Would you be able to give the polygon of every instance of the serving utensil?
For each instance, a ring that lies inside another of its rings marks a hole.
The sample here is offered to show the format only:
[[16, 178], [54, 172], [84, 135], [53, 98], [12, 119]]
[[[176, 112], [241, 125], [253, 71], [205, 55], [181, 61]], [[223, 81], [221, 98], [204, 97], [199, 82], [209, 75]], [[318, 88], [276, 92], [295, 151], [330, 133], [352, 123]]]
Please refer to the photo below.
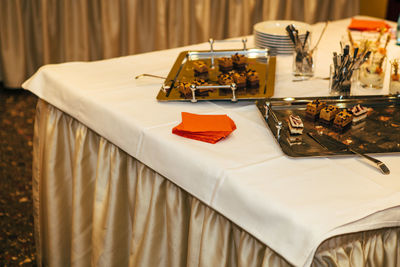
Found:
[[349, 146], [335, 139], [328, 135], [322, 134], [318, 134], [310, 132], [307, 133], [308, 137], [309, 136], [325, 149], [332, 151], [347, 151], [352, 152], [352, 153], [362, 157], [365, 159], [374, 166], [378, 168], [382, 173], [386, 175], [390, 174], [390, 170], [389, 169], [384, 163], [379, 160], [372, 157], [356, 150]]
[[164, 79], [165, 81], [166, 77], [164, 77], [156, 75], [144, 73], [145, 74], [142, 74], [135, 76], [135, 79], [138, 79], [144, 77], [150, 77]]

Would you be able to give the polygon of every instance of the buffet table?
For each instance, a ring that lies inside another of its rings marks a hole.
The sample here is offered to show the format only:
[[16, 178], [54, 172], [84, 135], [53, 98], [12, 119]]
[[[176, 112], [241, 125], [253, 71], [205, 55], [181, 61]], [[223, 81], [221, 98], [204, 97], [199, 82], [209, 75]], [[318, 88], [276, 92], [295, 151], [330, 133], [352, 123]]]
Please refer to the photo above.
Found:
[[[22, 86], [39, 97], [35, 127], [33, 181], [36, 235], [39, 263], [48, 266], [78, 265], [83, 266], [274, 266], [344, 265], [398, 265], [400, 252], [400, 160], [397, 155], [375, 155], [391, 169], [391, 175], [385, 176], [356, 157], [309, 158], [293, 159], [283, 154], [253, 102], [159, 102], [155, 99], [163, 80], [146, 78], [135, 80], [135, 76], [144, 73], [166, 76], [180, 51], [188, 50], [206, 50], [210, 47], [205, 43], [197, 45], [95, 62], [76, 62], [44, 66]], [[236, 123], [237, 129], [227, 138], [214, 145], [180, 137], [171, 133], [172, 128], [179, 124], [181, 112], [204, 114], [227, 114]], [[323, 96], [328, 94], [328, 81], [320, 80], [292, 82], [291, 70], [292, 56], [278, 56], [274, 97]], [[350, 20], [331, 22], [318, 48], [316, 76], [328, 76], [333, 51], [339, 51], [339, 42]], [[355, 94], [387, 94], [386, 86], [380, 91], [356, 90]], [[389, 59], [400, 51], [393, 41], [389, 45]], [[317, 38], [323, 27], [323, 23], [313, 25], [313, 39]], [[232, 48], [232, 44], [219, 44], [221, 49]], [[248, 36], [251, 48], [253, 38]]]

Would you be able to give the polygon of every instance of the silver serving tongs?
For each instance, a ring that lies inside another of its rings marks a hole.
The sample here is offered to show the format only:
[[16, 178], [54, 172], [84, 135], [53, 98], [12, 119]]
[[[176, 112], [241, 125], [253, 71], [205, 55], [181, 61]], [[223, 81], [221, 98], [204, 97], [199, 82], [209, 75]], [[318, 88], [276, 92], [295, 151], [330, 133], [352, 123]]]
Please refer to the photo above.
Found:
[[391, 173], [389, 169], [384, 163], [379, 160], [372, 157], [356, 150], [345, 144], [335, 139], [328, 135], [322, 134], [316, 134], [308, 131], [307, 135], [309, 136], [325, 149], [329, 151], [349, 151], [353, 153], [362, 157], [367, 160], [380, 170], [383, 174], [387, 175]]

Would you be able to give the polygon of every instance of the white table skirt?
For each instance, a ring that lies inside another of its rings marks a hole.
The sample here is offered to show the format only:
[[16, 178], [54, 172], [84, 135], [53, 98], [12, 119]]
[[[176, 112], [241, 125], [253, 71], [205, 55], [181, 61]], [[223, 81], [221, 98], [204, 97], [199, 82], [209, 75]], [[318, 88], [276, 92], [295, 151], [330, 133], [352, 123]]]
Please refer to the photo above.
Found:
[[[35, 127], [33, 178], [35, 232], [38, 266], [99, 266], [112, 267], [134, 266], [209, 267], [237, 266], [256, 267], [264, 266], [275, 267], [284, 267], [290, 265], [284, 258], [233, 223], [163, 177], [74, 119], [46, 102], [39, 100], [36, 114]], [[381, 229], [334, 237], [321, 243], [313, 259], [312, 266], [398, 266], [400, 262], [400, 227]]]
[[[357, 158], [291, 159], [284, 155], [277, 145], [256, 108], [251, 102], [229, 103], [160, 103], [154, 100], [162, 82], [148, 79], [134, 80], [135, 76], [144, 72], [153, 74], [166, 75], [181, 50], [207, 49], [207, 44], [200, 45], [96, 62], [78, 62], [44, 66], [30, 79], [23, 86], [51, 104], [65, 112], [168, 179], [232, 221], [280, 254], [289, 262], [296, 265], [309, 265], [320, 242], [334, 235], [400, 225], [399, 213], [400, 193], [400, 159], [394, 155], [376, 156], [387, 163], [392, 173], [384, 177], [374, 169], [367, 166]], [[183, 138], [172, 134], [170, 129], [179, 123], [181, 112], [227, 114], [236, 122], [237, 130], [225, 140], [213, 145]], [[291, 82], [291, 57], [278, 57], [275, 96], [310, 96], [327, 95], [328, 81]], [[350, 20], [331, 22], [318, 50], [316, 76], [327, 76], [332, 52], [338, 50], [340, 38]], [[399, 50], [392, 42], [389, 46], [389, 57]], [[318, 36], [323, 24], [313, 25], [314, 36]], [[387, 93], [387, 87], [380, 91], [364, 92], [370, 94]], [[220, 48], [228, 48], [225, 44]]]

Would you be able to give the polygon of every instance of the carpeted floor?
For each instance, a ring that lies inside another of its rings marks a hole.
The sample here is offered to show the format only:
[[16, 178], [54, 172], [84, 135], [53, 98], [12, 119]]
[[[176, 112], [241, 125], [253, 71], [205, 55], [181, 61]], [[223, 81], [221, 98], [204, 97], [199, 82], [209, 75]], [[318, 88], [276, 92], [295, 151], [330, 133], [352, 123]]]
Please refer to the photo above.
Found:
[[16, 90], [12, 89], [5, 89], [0, 83], [0, 266], [36, 266], [35, 249], [33, 233], [32, 185], [32, 146], [33, 128], [35, 109], [37, 97], [30, 93], [21, 89]]

